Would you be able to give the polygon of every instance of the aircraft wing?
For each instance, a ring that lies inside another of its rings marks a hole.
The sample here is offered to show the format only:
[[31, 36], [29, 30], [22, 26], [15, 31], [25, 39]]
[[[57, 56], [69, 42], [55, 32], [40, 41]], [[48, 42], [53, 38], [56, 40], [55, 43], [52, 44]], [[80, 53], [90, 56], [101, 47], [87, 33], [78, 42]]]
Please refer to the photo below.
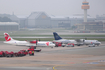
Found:
[[82, 39], [75, 39], [76, 42], [84, 42], [86, 40]]

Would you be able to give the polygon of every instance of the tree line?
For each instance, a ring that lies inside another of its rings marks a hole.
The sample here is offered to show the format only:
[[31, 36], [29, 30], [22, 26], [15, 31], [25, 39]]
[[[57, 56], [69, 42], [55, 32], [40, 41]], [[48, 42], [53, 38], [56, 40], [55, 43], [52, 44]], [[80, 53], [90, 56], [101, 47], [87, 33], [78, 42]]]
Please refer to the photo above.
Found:
[[0, 17], [0, 22], [12, 22], [12, 20], [10, 18], [6, 17]]

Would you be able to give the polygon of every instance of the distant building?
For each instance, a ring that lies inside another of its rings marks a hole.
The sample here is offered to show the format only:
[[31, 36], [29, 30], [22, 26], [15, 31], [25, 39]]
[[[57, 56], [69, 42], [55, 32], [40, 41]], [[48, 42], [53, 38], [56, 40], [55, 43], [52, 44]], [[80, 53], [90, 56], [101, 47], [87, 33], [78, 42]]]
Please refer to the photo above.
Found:
[[104, 14], [100, 16], [98, 15], [97, 14], [96, 18], [95, 22], [103, 22], [103, 29], [105, 32], [105, 14]]
[[51, 24], [52, 28], [61, 28], [59, 27], [66, 28], [70, 28], [71, 26], [71, 22], [69, 18], [70, 17], [57, 16], [50, 16], [51, 18]]
[[104, 28], [103, 24], [105, 23], [101, 22], [85, 22], [81, 24], [77, 24], [76, 27], [77, 25], [77, 30], [89, 30], [92, 31], [90, 30], [97, 31], [103, 31], [103, 26]]
[[[66, 17], [62, 16], [50, 16], [51, 18], [51, 23], [52, 27], [55, 27], [53, 28], [58, 27], [64, 27], [62, 28], [74, 26], [76, 24], [80, 24], [84, 22], [83, 17], [84, 19], [84, 15], [82, 14], [74, 14], [76, 15]], [[87, 16], [87, 21], [90, 22], [94, 22], [95, 20], [96, 19], [88, 15]]]
[[[62, 16], [49, 16], [44, 12], [35, 12], [31, 13], [28, 17], [24, 17], [20, 16], [17, 18], [19, 18], [19, 22], [20, 28], [62, 28], [60, 27], [65, 28], [69, 28], [74, 25], [77, 24], [83, 23], [85, 21], [83, 20], [84, 16], [83, 14], [81, 15], [82, 14], [78, 14], [71, 16], [66, 16], [68, 17]], [[94, 22], [95, 20], [96, 19], [88, 15], [87, 16], [87, 21], [90, 22]]]
[[100, 16], [98, 15], [97, 14], [96, 18], [95, 22], [105, 22], [105, 14], [104, 14]]
[[0, 17], [7, 17], [11, 19], [13, 21], [11, 22], [15, 22], [19, 23], [19, 19], [16, 15], [12, 14], [13, 15], [7, 14], [0, 14]]
[[[84, 16], [83, 14], [76, 14], [72, 16], [69, 16], [69, 18], [71, 22], [71, 26], [75, 25], [76, 24], [80, 24], [84, 22], [84, 18], [83, 20]], [[87, 15], [87, 22], [94, 22], [95, 20], [95, 18], [94, 18], [89, 15]]]
[[42, 12], [35, 12], [31, 13], [27, 19], [27, 27], [30, 28], [50, 28], [51, 26], [51, 22], [50, 21], [51, 19], [46, 13]]
[[15, 31], [19, 30], [19, 24], [15, 22], [0, 22], [0, 31]]
[[19, 20], [20, 29], [21, 28], [27, 28], [28, 27], [27, 24], [27, 16], [18, 16]]

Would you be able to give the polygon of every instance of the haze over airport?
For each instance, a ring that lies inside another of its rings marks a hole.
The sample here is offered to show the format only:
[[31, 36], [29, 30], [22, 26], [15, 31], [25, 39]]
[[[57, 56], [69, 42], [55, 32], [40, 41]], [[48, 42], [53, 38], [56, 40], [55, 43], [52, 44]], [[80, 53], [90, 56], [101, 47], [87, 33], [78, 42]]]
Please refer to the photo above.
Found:
[[[81, 8], [82, 3], [84, 0], [0, 0], [0, 14], [13, 14], [13, 13], [18, 16], [22, 15], [25, 16], [29, 16], [30, 14], [31, 13], [35, 11], [41, 11], [45, 12], [49, 15], [62, 16], [69, 16], [75, 14], [82, 14], [84, 13], [82, 9]], [[96, 15], [101, 15], [105, 14], [105, 8], [104, 10], [105, 4], [104, 5], [105, 1], [105, 0], [85, 0], [88, 1], [89, 2], [90, 8], [88, 11], [88, 14], [93, 17], [96, 17]]]

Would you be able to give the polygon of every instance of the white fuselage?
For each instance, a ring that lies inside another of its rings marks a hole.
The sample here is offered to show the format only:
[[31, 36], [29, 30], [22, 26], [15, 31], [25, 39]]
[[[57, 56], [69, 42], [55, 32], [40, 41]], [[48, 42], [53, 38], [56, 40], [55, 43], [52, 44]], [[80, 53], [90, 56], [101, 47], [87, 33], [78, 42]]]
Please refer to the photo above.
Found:
[[28, 41], [22, 41], [14, 40], [12, 41], [4, 41], [4, 43], [15, 45], [26, 45], [26, 46], [30, 44], [31, 43], [26, 42]]
[[96, 40], [86, 40], [85, 39], [84, 44], [86, 44], [86, 45], [94, 43], [96, 45], [98, 45], [102, 43]]
[[51, 47], [55, 46], [55, 44], [51, 42], [47, 41], [49, 42], [45, 41], [39, 41], [37, 44], [37, 46], [53, 46]]
[[[67, 40], [67, 39], [54, 40], [54, 42], [62, 42], [62, 43], [74, 43], [74, 44], [78, 44], [78, 42], [76, 40]], [[80, 43], [80, 42], [79, 42]]]

